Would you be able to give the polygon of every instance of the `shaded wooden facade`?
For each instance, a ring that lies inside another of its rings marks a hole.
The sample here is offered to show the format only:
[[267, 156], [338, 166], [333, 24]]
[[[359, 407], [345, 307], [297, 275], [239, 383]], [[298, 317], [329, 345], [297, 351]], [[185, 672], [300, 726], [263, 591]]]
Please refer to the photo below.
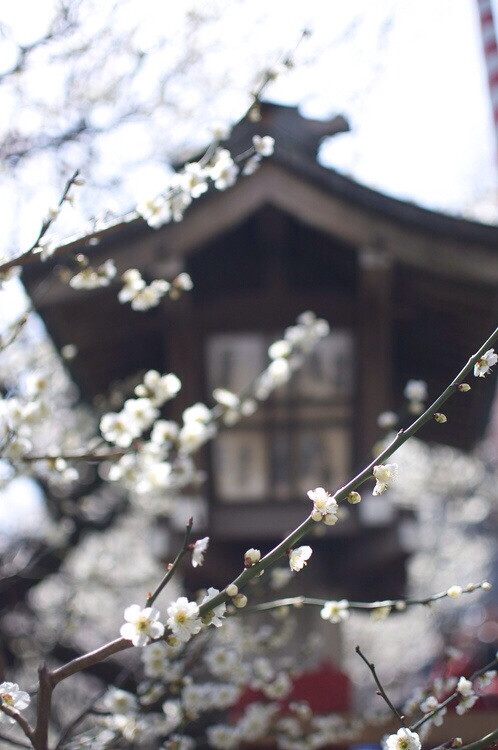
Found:
[[[37, 297], [37, 272], [29, 267], [23, 275], [27, 288], [57, 345], [76, 344], [79, 353], [70, 368], [84, 398], [90, 400], [109, 389], [110, 384], [150, 368], [177, 373], [184, 384], [171, 413], [178, 417], [185, 405], [210, 398], [212, 361], [229, 336], [246, 351], [277, 336], [308, 308], [329, 321], [336, 352], [346, 338], [350, 345], [335, 393], [292, 386], [269, 402], [260, 413], [230, 432], [227, 451], [244, 438], [262, 458], [266, 480], [250, 494], [229, 498], [212, 466], [221, 464], [216, 447], [207, 448], [201, 460], [208, 471], [209, 512], [205, 528], [217, 540], [218, 558], [205, 568], [206, 581], [219, 569], [220, 560], [236, 570], [241, 547], [262, 543], [265, 548], [300, 521], [307, 509], [299, 477], [303, 435], [324, 435], [325, 457], [309, 487], [327, 483], [333, 489], [367, 458], [379, 434], [375, 419], [380, 411], [398, 407], [408, 378], [427, 379], [430, 395], [438, 392], [490, 331], [498, 314], [498, 229], [434, 213], [375, 192], [317, 163], [316, 156], [321, 138], [347, 128], [341, 117], [327, 123], [304, 120], [295, 109], [267, 104], [260, 123], [241, 122], [227, 145], [235, 154], [246, 150], [253, 134], [272, 135], [276, 140], [275, 154], [251, 178], [242, 178], [227, 192], [210, 192], [190, 206], [183, 222], [152, 231], [141, 219], [126, 220], [68, 244], [63, 252], [84, 252], [95, 265], [112, 256], [120, 272], [138, 266], [145, 279], [170, 278], [183, 269], [191, 273], [195, 289], [177, 302], [166, 301], [147, 313], [134, 312], [117, 301], [117, 287], [80, 293], [57, 281]], [[337, 580], [348, 580], [348, 589], [337, 594], [358, 597], [367, 588], [373, 597], [402, 590], [404, 554], [397, 530], [398, 518], [383, 512], [367, 523], [357, 508], [316, 543], [321, 550], [324, 575], [333, 565]], [[469, 449], [482, 436], [492, 396], [491, 381], [465, 395], [466, 409], [448, 406], [449, 425], [428, 427], [423, 437]], [[280, 465], [287, 465], [295, 475], [284, 482], [265, 461], [280, 450]], [[343, 457], [332, 465], [337, 452]]]

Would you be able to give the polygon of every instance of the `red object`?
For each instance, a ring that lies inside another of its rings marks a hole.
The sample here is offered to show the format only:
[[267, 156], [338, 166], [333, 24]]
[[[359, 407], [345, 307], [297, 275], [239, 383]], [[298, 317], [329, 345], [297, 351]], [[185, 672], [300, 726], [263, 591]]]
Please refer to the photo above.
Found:
[[496, 141], [498, 145], [498, 47], [491, 0], [477, 0], [481, 31], [482, 43], [486, 66], [490, 99], [493, 116]]
[[[304, 672], [293, 680], [293, 688], [290, 694], [278, 702], [283, 710], [287, 709], [288, 705], [294, 701], [307, 701], [314, 714], [326, 714], [336, 712], [348, 712], [351, 706], [351, 686], [349, 678], [342, 672], [334, 667], [329, 662], [325, 662], [312, 671]], [[243, 712], [247, 706], [256, 701], [268, 701], [260, 691], [246, 689], [234, 709], [234, 718], [238, 718]]]

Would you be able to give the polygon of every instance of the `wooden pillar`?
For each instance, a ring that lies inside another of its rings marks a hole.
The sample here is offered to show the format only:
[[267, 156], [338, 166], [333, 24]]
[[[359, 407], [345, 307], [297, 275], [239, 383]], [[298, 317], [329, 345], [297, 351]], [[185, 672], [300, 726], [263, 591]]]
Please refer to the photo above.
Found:
[[391, 260], [385, 252], [372, 246], [360, 250], [358, 257], [358, 278], [357, 329], [358, 333], [357, 370], [357, 386], [356, 431], [357, 461], [362, 462], [371, 457], [372, 448], [379, 434], [377, 419], [379, 413], [393, 406], [392, 401], [392, 312], [391, 293], [392, 275]]

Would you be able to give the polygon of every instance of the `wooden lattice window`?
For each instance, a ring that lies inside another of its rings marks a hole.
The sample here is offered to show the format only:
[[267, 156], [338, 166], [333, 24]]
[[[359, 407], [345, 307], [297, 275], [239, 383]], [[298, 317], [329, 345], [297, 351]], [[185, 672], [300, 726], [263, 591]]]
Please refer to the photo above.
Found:
[[[215, 500], [225, 503], [261, 502], [266, 500], [293, 501], [303, 497], [308, 489], [318, 486], [333, 487], [346, 480], [351, 462], [351, 428], [354, 362], [354, 345], [352, 332], [343, 329], [333, 331], [321, 341], [291, 382], [274, 393], [253, 416], [228, 429], [222, 429], [212, 447], [213, 487]], [[223, 334], [211, 335], [207, 342], [207, 371], [209, 388], [224, 387], [238, 394], [267, 366], [267, 346], [276, 338], [258, 333]]]

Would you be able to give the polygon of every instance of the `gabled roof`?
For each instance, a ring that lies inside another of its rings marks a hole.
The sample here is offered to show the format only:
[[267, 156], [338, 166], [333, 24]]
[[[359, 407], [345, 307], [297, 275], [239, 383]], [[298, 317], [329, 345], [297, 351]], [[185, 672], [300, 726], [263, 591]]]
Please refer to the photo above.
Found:
[[[341, 239], [358, 248], [375, 247], [400, 262], [427, 269], [436, 274], [493, 284], [498, 283], [498, 227], [441, 214], [386, 195], [358, 183], [333, 169], [324, 167], [317, 162], [317, 152], [323, 138], [349, 130], [348, 123], [341, 115], [326, 121], [309, 120], [301, 116], [297, 108], [264, 103], [260, 122], [251, 122], [247, 118], [236, 125], [226, 145], [234, 155], [246, 150], [254, 134], [271, 135], [275, 140], [275, 152], [252, 177], [242, 177], [233, 188], [223, 192], [213, 190], [193, 203], [180, 224], [170, 224], [152, 231], [143, 219], [134, 212], [110, 223], [88, 236], [73, 238], [61, 245], [61, 250], [81, 251], [97, 257], [113, 248], [113, 257], [119, 262], [124, 244], [136, 250], [136, 243], [140, 242], [140, 264], [142, 268], [157, 262], [157, 245], [176, 256], [189, 252], [240, 223], [264, 205], [273, 205], [308, 225]], [[124, 266], [136, 265], [138, 261], [123, 257]], [[29, 286], [32, 271], [27, 269], [25, 276]]]

